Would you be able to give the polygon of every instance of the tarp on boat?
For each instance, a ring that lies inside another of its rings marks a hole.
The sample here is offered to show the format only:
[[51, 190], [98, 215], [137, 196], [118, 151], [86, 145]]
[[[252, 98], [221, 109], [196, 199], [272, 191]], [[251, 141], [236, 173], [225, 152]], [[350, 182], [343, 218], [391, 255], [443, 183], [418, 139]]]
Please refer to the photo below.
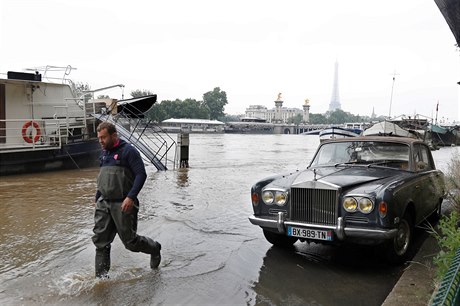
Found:
[[362, 135], [365, 136], [394, 136], [405, 137], [416, 138], [416, 136], [408, 131], [395, 124], [391, 122], [386, 121], [382, 121], [382, 122], [377, 123], [372, 126], [369, 128], [363, 131]]
[[131, 99], [121, 100], [117, 102], [117, 113], [123, 112], [127, 117], [136, 118], [143, 118], [146, 112], [156, 103], [157, 99], [157, 95], [156, 94], [152, 95], [144, 96]]
[[444, 17], [454, 36], [456, 40], [458, 46], [460, 46], [460, 0], [434, 0], [439, 9]]

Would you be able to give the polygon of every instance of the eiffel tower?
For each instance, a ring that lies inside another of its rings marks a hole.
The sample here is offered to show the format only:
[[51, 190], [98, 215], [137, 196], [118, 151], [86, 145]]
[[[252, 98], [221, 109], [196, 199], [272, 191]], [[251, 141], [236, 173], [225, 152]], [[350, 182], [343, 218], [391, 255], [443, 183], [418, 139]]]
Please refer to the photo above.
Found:
[[340, 99], [339, 96], [338, 77], [338, 60], [337, 62], [336, 60], [335, 65], [334, 81], [332, 95], [330, 104], [329, 105], [329, 111], [334, 111], [338, 109], [341, 109]]

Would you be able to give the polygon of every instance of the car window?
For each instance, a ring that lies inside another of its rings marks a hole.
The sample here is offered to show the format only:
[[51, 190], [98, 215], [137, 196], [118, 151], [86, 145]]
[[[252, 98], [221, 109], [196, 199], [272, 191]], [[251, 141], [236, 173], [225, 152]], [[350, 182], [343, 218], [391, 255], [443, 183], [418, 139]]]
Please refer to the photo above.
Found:
[[430, 152], [428, 152], [429, 148], [421, 144], [416, 144], [414, 147], [414, 161], [416, 169], [416, 171], [421, 171], [432, 170], [434, 169], [434, 165], [432, 160], [430, 157]]
[[352, 141], [348, 142], [339, 142], [322, 144], [310, 166], [328, 165], [332, 165], [344, 163], [349, 163], [372, 164], [377, 162], [388, 163], [393, 163], [392, 167], [403, 168], [407, 168], [410, 155], [409, 151], [409, 146], [405, 144], [375, 141]]

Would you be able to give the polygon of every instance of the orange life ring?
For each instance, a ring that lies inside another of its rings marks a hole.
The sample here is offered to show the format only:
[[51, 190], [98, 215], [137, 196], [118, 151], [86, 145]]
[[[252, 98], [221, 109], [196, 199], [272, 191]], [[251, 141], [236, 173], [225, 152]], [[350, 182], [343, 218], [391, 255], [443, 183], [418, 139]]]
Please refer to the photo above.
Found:
[[[41, 135], [41, 131], [38, 123], [34, 121], [29, 121], [25, 123], [22, 128], [22, 136], [25, 142], [26, 141], [28, 143], [34, 143], [38, 141]], [[26, 135], [27, 129], [31, 126], [36, 129], [36, 133], [35, 137], [30, 136]]]

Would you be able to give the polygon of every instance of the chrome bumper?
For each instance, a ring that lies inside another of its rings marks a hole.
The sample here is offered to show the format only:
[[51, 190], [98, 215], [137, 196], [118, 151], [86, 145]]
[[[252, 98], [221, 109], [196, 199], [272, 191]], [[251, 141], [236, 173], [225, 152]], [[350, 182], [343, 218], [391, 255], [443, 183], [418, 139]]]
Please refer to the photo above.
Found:
[[260, 218], [253, 215], [249, 216], [249, 219], [252, 224], [257, 225], [263, 228], [268, 228], [277, 229], [280, 234], [285, 234], [287, 226], [291, 226], [305, 228], [309, 228], [327, 230], [333, 230], [339, 240], [345, 240], [346, 237], [375, 239], [382, 240], [390, 239], [396, 236], [397, 232], [397, 229], [391, 229], [387, 230], [381, 229], [373, 229], [354, 227], [347, 227], [342, 217], [338, 218], [337, 226], [321, 225], [288, 221], [285, 220], [285, 213], [279, 211], [277, 220], [273, 219]]

